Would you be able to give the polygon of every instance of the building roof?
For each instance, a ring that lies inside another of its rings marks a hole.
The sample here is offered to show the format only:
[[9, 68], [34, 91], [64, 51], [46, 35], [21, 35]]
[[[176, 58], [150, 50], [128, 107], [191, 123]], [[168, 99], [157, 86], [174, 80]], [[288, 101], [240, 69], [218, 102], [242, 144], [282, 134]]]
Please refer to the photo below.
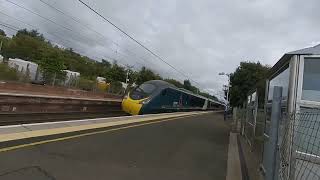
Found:
[[312, 47], [305, 48], [298, 50], [285, 53], [275, 65], [271, 68], [270, 72], [270, 76], [271, 76], [279, 70], [279, 68], [283, 67], [283, 65], [284, 65], [290, 60], [292, 56], [297, 55], [320, 55], [320, 44], [317, 45]]
[[67, 70], [61, 70], [67, 73], [79, 75], [81, 74], [78, 72]]
[[30, 64], [36, 66], [38, 66], [38, 64], [30, 61], [22, 60], [24, 59], [14, 58], [9, 58], [9, 62], [11, 62], [23, 64], [25, 65]]

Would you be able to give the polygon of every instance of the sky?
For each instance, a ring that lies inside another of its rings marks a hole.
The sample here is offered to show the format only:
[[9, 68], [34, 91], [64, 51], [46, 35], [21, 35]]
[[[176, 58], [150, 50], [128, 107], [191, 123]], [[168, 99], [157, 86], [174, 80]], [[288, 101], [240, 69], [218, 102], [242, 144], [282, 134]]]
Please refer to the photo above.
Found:
[[[138, 69], [145, 66], [165, 77], [177, 79], [181, 81], [187, 78], [191, 79], [193, 84], [210, 93], [218, 96], [222, 96], [222, 86], [227, 83], [227, 76], [218, 76], [219, 72], [233, 73], [241, 61], [258, 61], [271, 66], [275, 64], [284, 53], [295, 50], [316, 45], [320, 42], [319, 32], [320, 28], [320, 12], [317, 7], [320, 7], [320, 0], [308, 0], [308, 3], [296, 0], [188, 0], [82, 0], [170, 64], [178, 69], [183, 75], [162, 62], [87, 8], [77, 0], [0, 0], [0, 23], [8, 24], [16, 28], [36, 29], [51, 41], [63, 47], [72, 48], [81, 54], [98, 60], [105, 59], [116, 59], [120, 64], [133, 66], [133, 68]], [[0, 26], [9, 35], [15, 34], [14, 30]]]

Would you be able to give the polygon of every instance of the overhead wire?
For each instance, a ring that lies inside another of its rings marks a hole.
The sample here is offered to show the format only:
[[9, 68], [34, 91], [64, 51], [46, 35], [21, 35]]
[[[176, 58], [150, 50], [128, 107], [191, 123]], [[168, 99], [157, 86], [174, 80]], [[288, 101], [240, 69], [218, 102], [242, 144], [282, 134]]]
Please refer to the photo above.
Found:
[[191, 78], [183, 72], [172, 65], [165, 60], [154, 52], [144, 45], [137, 40], [132, 36], [130, 35], [115, 24], [110, 20], [104, 16], [96, 10], [89, 5], [83, 1], [82, 0], [78, 0], [78, 1], [93, 12], [100, 17], [110, 24], [130, 39], [132, 40], [137, 44], [150, 53], [158, 59], [169, 66], [180, 74], [185, 77], [189, 80], [201, 86], [200, 83], [199, 83]]
[[[44, 16], [40, 14], [39, 13], [27, 8], [24, 6], [18, 3], [14, 2], [10, 0], [3, 0], [25, 10], [32, 14], [33, 14], [51, 23], [52, 23], [57, 26], [61, 28], [71, 32], [71, 36], [73, 36], [74, 35], [83, 40], [86, 42], [88, 41], [87, 37], [85, 37], [81, 35], [76, 33], [70, 28], [60, 24], [51, 19]], [[101, 43], [96, 41], [95, 41], [97, 43]], [[104, 47], [104, 44], [100, 44], [103, 45]]]
[[16, 31], [20, 30], [18, 29], [15, 27], [14, 27], [2, 22], [0, 22], [0, 26], [2, 26], [15, 31]]
[[[26, 10], [29, 12], [38, 16], [39, 14], [33, 11], [28, 9], [23, 6], [18, 4], [19, 3], [15, 3], [9, 0], [4, 0], [10, 3], [12, 3], [17, 6]], [[31, 24], [21, 21], [23, 20], [18, 20], [18, 19], [8, 15], [9, 14], [6, 14], [2, 12], [0, 12], [0, 13], [9, 17], [13, 18], [18, 21], [28, 25], [32, 27], [36, 27], [32, 25]], [[55, 21], [49, 20], [49, 19], [45, 17], [40, 15], [39, 17], [43, 18], [48, 21], [51, 22], [55, 23], [53, 24], [59, 24], [54, 22]], [[56, 34], [47, 32], [49, 34], [56, 37], [58, 36]], [[63, 40], [68, 41], [69, 43], [73, 43], [72, 42], [64, 38]], [[108, 48], [115, 52], [114, 50], [109, 47], [106, 48]], [[72, 32], [73, 32], [71, 28], [70, 30], [68, 29], [66, 29]], [[20, 29], [16, 29], [14, 30], [18, 30]], [[95, 42], [97, 43], [96, 40]]]
[[154, 56], [156, 57], [163, 62], [178, 72], [182, 75], [188, 78], [189, 80], [190, 78], [182, 72], [170, 64], [158, 55], [156, 54], [148, 48], [134, 38], [123, 30], [116, 25], [108, 19], [102, 15], [86, 3], [81, 0], [77, 0], [89, 9], [99, 16], [114, 27], [122, 33], [128, 37], [144, 49], [146, 50]]
[[[95, 10], [81, 0], [77, 0], [86, 6], [88, 8], [94, 12], [105, 20], [109, 23], [115, 27], [121, 32], [134, 41], [154, 56], [172, 68], [177, 71], [177, 72], [193, 82], [201, 86], [199, 83], [190, 78], [182, 72], [170, 64], [141, 43], [128, 34], [110, 21]], [[10, 0], [4, 0], [27, 11], [44, 19], [66, 30], [73, 32], [73, 30], [50, 19], [44, 16], [21, 5]], [[84, 26], [81, 22], [72, 16], [68, 15], [62, 11], [47, 3], [42, 0], [39, 0], [44, 3], [50, 7], [55, 9], [57, 11], [67, 16], [73, 20], [83, 25]], [[110, 39], [105, 37], [105, 36], [91, 28], [89, 28], [93, 31], [101, 35], [105, 38], [110, 40]], [[118, 44], [111, 40], [111, 42], [119, 47], [120, 47]], [[18, 30], [16, 29], [15, 29], [11, 27], [11, 29]], [[127, 51], [134, 53], [128, 50], [126, 50], [126, 51]], [[7, 25], [3, 25], [1, 26], [5, 26]]]
[[68, 17], [69, 18], [81, 25], [87, 29], [97, 34], [101, 37], [102, 37], [107, 40], [111, 42], [111, 43], [133, 55], [135, 58], [140, 59], [147, 63], [151, 63], [152, 65], [154, 64], [150, 61], [148, 61], [144, 58], [140, 57], [133, 52], [128, 49], [120, 47], [120, 45], [118, 43], [107, 37], [101, 33], [97, 31], [89, 26], [83, 23], [77, 18], [69, 14], [58, 8], [43, 0], [38, 0], [47, 6], [63, 15]]
[[[37, 27], [29, 23], [22, 21], [22, 20], [15, 17], [9, 15], [5, 13], [0, 11], [0, 14], [4, 15], [10, 18], [14, 19], [14, 20], [27, 25], [33, 28], [38, 29]], [[71, 44], [73, 43], [67, 39], [59, 37], [59, 36], [51, 32], [44, 32], [51, 35], [55, 37], [59, 40], [64, 44], [66, 44], [67, 43], [62, 41], [67, 41]], [[0, 25], [6, 26], [6, 27], [10, 28], [15, 31], [19, 31], [21, 28], [11, 25], [6, 23], [0, 22]], [[122, 64], [120, 61], [115, 58], [111, 58], [110, 56], [101, 55], [103, 59], [104, 58], [110, 59], [116, 61], [121, 65], [126, 67], [126, 65]], [[79, 52], [83, 54], [87, 54], [78, 49], [74, 49], [78, 52]], [[49, 39], [46, 37], [47, 40], [54, 42], [53, 40]], [[71, 46], [68, 47], [71, 48]]]
[[[54, 24], [55, 25], [59, 26], [59, 27], [69, 31], [72, 32], [73, 32], [73, 30], [69, 28], [54, 21], [53, 20], [41, 15], [41, 14], [38, 13], [29, 9], [22, 5], [18, 3], [14, 2], [10, 0], [4, 0], [10, 3], [27, 11], [37, 16], [41, 17], [41, 18]], [[52, 8], [53, 8], [57, 11], [64, 14], [64, 15], [68, 15], [62, 11], [58, 9], [53, 7], [54, 6], [48, 6]], [[73, 17], [69, 15], [70, 18], [77, 22], [83, 24], [80, 21]], [[113, 41], [111, 41], [115, 44], [119, 47], [119, 45]], [[139, 63], [137, 64], [140, 64], [142, 66], [144, 65]], [[44, 3], [47, 5], [48, 5], [48, 3]], [[81, 37], [84, 41], [85, 39]], [[146, 61], [144, 58], [143, 60], [146, 62]], [[130, 51], [130, 52], [134, 54], [134, 53]], [[45, 1], [40, 1], [43, 2]], [[101, 35], [103, 36], [102, 33]], [[130, 50], [125, 50], [128, 51]]]
[[[41, 2], [45, 5], [59, 13], [65, 16], [66, 16], [84, 27], [93, 32], [97, 34], [103, 38], [109, 41], [113, 44], [115, 45], [123, 51], [123, 50], [133, 55], [135, 60], [134, 61], [142, 67], [146, 65], [143, 64], [139, 62], [141, 62], [140, 60], [144, 61], [144, 62], [152, 65], [151, 67], [147, 67], [155, 71], [157, 71], [156, 70], [152, 68], [157, 66], [153, 64], [152, 61], [149, 61], [144, 58], [140, 57], [138, 57], [138, 55], [126, 48], [123, 48], [117, 43], [111, 39], [100, 33], [89, 26], [83, 23], [77, 18], [69, 14], [58, 8], [43, 0], [38, 0]], [[126, 53], [119, 51], [115, 51], [115, 53], [119, 55], [120, 54], [127, 57], [131, 58], [133, 57], [129, 57]], [[107, 47], [107, 48], [111, 49], [108, 47]]]

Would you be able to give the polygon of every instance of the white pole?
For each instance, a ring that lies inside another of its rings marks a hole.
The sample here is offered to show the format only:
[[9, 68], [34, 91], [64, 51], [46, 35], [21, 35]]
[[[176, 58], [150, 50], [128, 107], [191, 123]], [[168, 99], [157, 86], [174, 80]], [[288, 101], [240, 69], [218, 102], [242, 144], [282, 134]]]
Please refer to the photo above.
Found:
[[128, 77], [129, 79], [129, 70], [127, 70], [126, 80], [126, 84], [128, 84], [129, 80]]
[[228, 78], [228, 82], [227, 93], [227, 101], [229, 104], [229, 99], [230, 85], [230, 74], [227, 74]]

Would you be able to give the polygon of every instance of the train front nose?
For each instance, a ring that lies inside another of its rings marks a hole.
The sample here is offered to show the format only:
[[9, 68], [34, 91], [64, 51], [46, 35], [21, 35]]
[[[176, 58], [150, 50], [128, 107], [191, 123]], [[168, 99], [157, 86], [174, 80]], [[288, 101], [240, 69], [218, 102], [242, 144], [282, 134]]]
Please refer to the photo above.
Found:
[[132, 115], [138, 115], [140, 113], [142, 106], [142, 104], [137, 100], [133, 100], [129, 97], [125, 98], [124, 98], [122, 102], [122, 107], [123, 111], [124, 111]]

